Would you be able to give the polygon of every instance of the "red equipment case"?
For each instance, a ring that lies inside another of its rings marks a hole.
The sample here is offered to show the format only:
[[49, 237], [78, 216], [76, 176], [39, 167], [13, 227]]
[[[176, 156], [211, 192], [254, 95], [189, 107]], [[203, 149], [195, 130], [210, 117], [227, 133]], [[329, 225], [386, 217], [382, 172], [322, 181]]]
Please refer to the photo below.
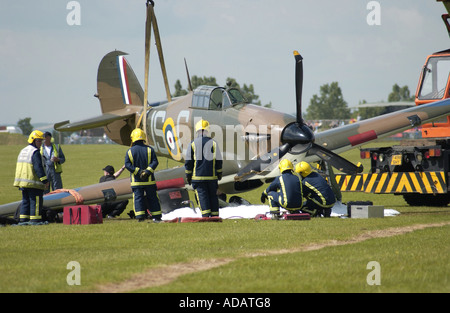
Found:
[[310, 220], [311, 216], [309, 213], [297, 213], [295, 214], [284, 214], [283, 216], [285, 220]]
[[78, 205], [72, 206], [64, 207], [63, 224], [67, 225], [80, 224], [102, 224], [103, 220], [101, 208], [101, 205]]

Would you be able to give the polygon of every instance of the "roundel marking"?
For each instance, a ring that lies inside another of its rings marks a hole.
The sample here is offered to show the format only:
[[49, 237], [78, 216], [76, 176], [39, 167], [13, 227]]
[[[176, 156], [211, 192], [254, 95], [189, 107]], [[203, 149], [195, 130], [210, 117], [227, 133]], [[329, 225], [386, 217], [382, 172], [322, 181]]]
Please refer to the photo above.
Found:
[[176, 136], [176, 131], [174, 123], [172, 118], [167, 118], [163, 126], [163, 128], [165, 144], [169, 152], [169, 153], [174, 160], [179, 161], [181, 160], [181, 152], [178, 143], [178, 139]]

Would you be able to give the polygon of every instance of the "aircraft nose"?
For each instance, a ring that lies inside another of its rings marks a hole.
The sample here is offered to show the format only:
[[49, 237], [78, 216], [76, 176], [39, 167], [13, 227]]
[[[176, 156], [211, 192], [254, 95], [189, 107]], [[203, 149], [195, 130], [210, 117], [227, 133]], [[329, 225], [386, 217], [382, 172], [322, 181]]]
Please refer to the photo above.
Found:
[[281, 142], [284, 144], [289, 144], [292, 148], [290, 153], [297, 154], [302, 153], [310, 148], [313, 143], [315, 139], [314, 133], [312, 131], [306, 124], [301, 124], [294, 122], [287, 125], [283, 130], [281, 134]]

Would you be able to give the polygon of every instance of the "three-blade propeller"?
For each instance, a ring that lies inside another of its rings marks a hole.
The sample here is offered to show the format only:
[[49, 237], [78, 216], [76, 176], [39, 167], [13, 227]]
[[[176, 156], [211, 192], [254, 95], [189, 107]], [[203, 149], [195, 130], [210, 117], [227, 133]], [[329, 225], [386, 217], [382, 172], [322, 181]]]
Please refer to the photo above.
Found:
[[296, 51], [294, 51], [295, 63], [296, 106], [296, 121], [286, 125], [281, 134], [281, 141], [282, 145], [263, 155], [250, 163], [238, 172], [235, 178], [236, 181], [244, 181], [266, 170], [272, 170], [274, 165], [288, 152], [292, 154], [308, 153], [316, 155], [330, 165], [343, 172], [349, 174], [362, 173], [363, 166], [357, 166], [329, 150], [321, 146], [314, 143], [315, 139], [314, 133], [304, 122], [302, 115], [302, 99], [303, 71], [302, 56]]

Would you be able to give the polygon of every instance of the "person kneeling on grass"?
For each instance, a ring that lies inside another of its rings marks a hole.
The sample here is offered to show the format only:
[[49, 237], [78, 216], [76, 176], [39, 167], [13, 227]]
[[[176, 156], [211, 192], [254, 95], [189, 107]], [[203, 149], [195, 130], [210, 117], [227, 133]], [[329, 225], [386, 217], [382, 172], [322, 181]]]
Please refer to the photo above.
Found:
[[261, 202], [264, 203], [267, 198], [269, 201], [270, 212], [272, 215], [272, 219], [280, 219], [280, 206], [292, 212], [297, 212], [302, 206], [302, 185], [299, 177], [293, 173], [293, 166], [290, 160], [284, 159], [279, 164], [279, 168], [281, 175], [274, 180], [261, 195]]
[[303, 206], [302, 211], [309, 213], [313, 216], [319, 216], [330, 217], [332, 208], [336, 202], [336, 198], [331, 188], [323, 177], [312, 169], [309, 163], [305, 162], [301, 162], [296, 165], [295, 170], [298, 173], [302, 176], [303, 193], [305, 198], [307, 199]]

